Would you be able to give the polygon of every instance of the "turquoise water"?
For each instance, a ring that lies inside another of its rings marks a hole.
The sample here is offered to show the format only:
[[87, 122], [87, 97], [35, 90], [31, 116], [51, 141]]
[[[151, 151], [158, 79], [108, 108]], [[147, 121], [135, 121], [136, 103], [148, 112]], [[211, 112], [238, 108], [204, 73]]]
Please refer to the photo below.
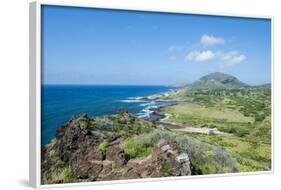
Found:
[[85, 113], [92, 117], [103, 115], [115, 114], [120, 109], [126, 109], [130, 112], [140, 117], [146, 117], [149, 112], [148, 108], [160, 106], [161, 103], [152, 101], [146, 101], [140, 99], [144, 97], [152, 95], [165, 93], [171, 91], [172, 87], [158, 86], [120, 86], [98, 85], [85, 86], [63, 85], [42, 85], [42, 100], [41, 131], [42, 145], [48, 144], [55, 135], [56, 129], [68, 121], [73, 116]]

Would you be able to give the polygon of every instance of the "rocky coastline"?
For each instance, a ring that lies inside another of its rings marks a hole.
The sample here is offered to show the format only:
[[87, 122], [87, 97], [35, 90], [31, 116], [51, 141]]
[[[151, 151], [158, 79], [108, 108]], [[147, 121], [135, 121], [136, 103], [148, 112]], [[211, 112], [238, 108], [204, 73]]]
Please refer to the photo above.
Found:
[[191, 175], [190, 162], [187, 154], [180, 151], [179, 146], [176, 142], [160, 139], [151, 148], [151, 152], [148, 156], [138, 157], [130, 157], [126, 152], [124, 145], [125, 140], [134, 136], [147, 133], [156, 127], [151, 122], [139, 119], [123, 110], [123, 111], [113, 116], [109, 116], [98, 119], [89, 118], [86, 114], [78, 117], [74, 117], [67, 123], [57, 129], [56, 136], [51, 143], [44, 147], [42, 153], [42, 180], [43, 184], [63, 183], [84, 181], [102, 181], [107, 180], [130, 179], [159, 177], [172, 176], [182, 176]]
[[188, 103], [187, 101], [179, 100], [171, 98], [170, 96], [177, 93], [177, 90], [173, 90], [175, 91], [152, 95], [150, 96], [133, 98], [136, 100], [143, 102], [155, 102], [155, 104], [160, 104], [157, 106], [155, 106], [147, 108], [147, 112], [150, 114], [148, 114], [144, 117], [141, 117], [144, 119], [151, 122], [157, 122], [167, 117], [167, 115], [163, 113], [165, 109], [171, 106], [177, 105], [179, 104]]

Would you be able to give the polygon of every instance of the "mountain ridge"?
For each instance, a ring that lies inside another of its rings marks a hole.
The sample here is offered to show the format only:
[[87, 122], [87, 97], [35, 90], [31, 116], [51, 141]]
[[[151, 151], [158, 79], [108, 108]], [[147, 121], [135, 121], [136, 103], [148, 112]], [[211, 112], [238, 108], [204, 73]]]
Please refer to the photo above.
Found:
[[190, 84], [189, 87], [197, 89], [229, 89], [242, 88], [249, 87], [251, 86], [241, 81], [236, 77], [232, 75], [219, 72], [214, 72], [203, 76], [198, 80]]

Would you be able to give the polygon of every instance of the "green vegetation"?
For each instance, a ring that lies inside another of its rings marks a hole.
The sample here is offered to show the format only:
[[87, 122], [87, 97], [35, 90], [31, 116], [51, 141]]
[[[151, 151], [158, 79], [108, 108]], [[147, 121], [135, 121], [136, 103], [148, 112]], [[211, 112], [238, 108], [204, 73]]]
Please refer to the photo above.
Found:
[[168, 173], [169, 169], [169, 164], [166, 162], [164, 162], [161, 166], [160, 171], [163, 173]]
[[[192, 104], [188, 103], [190, 104], [182, 104], [171, 107], [169, 107], [166, 111], [167, 113], [174, 114], [174, 119], [175, 117], [177, 121], [184, 122], [191, 122], [193, 125], [200, 124], [201, 121], [205, 119], [207, 121], [215, 121], [239, 123], [244, 123], [253, 122], [253, 118], [243, 116], [243, 114], [238, 111], [231, 109], [226, 108], [224, 109], [218, 109], [214, 107], [207, 107], [196, 104]], [[195, 120], [198, 118], [200, 120]]]
[[237, 137], [233, 136], [226, 136], [228, 137], [215, 135], [210, 136], [210, 135], [190, 133], [186, 133], [185, 135], [209, 144], [217, 146], [222, 147], [228, 152], [237, 160], [238, 164], [238, 172], [261, 171], [270, 170], [271, 166], [271, 155], [270, 148], [268, 145], [261, 143], [254, 143], [244, 138]]
[[73, 175], [72, 170], [70, 166], [66, 167], [65, 167], [62, 172], [60, 177], [64, 184], [65, 183], [70, 183], [75, 182], [76, 179]]
[[271, 90], [270, 85], [262, 85], [264, 86], [259, 86], [235, 89], [181, 89], [180, 94], [177, 98], [183, 100], [187, 100], [191, 103], [182, 104], [170, 107], [165, 110], [165, 112], [171, 115], [165, 122], [177, 123], [189, 127], [201, 127], [216, 128], [220, 131], [231, 134], [226, 136], [220, 135], [213, 135], [181, 132], [186, 136], [193, 138], [211, 145], [222, 147], [234, 157], [238, 163], [238, 171], [262, 171], [271, 169]]
[[249, 86], [248, 85], [240, 81], [235, 77], [230, 75], [218, 72], [214, 72], [216, 73], [211, 73], [202, 77], [197, 81], [192, 84], [191, 87], [194, 89], [235, 89], [245, 87]]
[[73, 174], [70, 166], [63, 166], [65, 167], [60, 167], [56, 169], [51, 170], [51, 172], [45, 173], [43, 174], [42, 179], [43, 184], [58, 183], [72, 183], [77, 181], [77, 180]]
[[[208, 144], [195, 139], [185, 135], [179, 133], [171, 132], [164, 130], [155, 129], [149, 133], [137, 136], [124, 142], [125, 152], [130, 158], [142, 157], [147, 156], [152, 153], [152, 148], [158, 143], [161, 138], [169, 142], [174, 142], [178, 145], [181, 152], [185, 152], [188, 154], [191, 161], [192, 170], [193, 174], [210, 174], [214, 173], [237, 172], [237, 161], [227, 152], [221, 147]], [[165, 170], [166, 166], [162, 169]]]
[[110, 145], [110, 143], [106, 141], [104, 141], [104, 142], [100, 144], [98, 148], [104, 153], [105, 153], [107, 149]]
[[42, 174], [42, 182], [43, 184], [58, 183], [71, 183], [77, 181], [73, 174], [70, 166], [69, 165], [65, 165], [61, 159], [60, 158], [57, 151], [55, 151], [55, 147], [54, 147], [56, 143], [56, 139], [53, 139], [49, 145], [48, 143], [46, 150], [50, 151], [49, 152], [49, 159], [44, 161], [49, 163], [47, 164], [50, 165], [50, 169]]
[[126, 156], [130, 158], [145, 157], [151, 154], [152, 150], [152, 149], [151, 145], [147, 144], [143, 142], [137, 141], [133, 139], [128, 139], [123, 143], [124, 149]]
[[109, 136], [121, 136], [125, 138], [126, 138], [144, 133], [146, 133], [153, 129], [152, 126], [154, 126], [150, 122], [143, 120], [139, 119], [132, 115], [127, 113], [121, 113], [123, 114], [118, 114], [114, 115], [97, 117], [92, 123], [90, 127], [92, 128], [92, 130], [96, 132], [99, 131], [102, 133], [106, 133]]

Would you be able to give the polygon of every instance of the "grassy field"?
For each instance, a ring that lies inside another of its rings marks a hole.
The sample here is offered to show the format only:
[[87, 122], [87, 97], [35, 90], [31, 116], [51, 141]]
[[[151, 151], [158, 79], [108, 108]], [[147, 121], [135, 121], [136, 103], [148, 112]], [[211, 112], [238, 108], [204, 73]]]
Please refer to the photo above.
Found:
[[188, 104], [182, 104], [171, 107], [170, 107], [166, 110], [166, 114], [167, 112], [173, 116], [168, 119], [184, 123], [192, 123], [192, 121], [194, 125], [201, 124], [203, 120], [210, 121], [218, 122], [222, 121], [224, 122], [245, 123], [252, 123], [255, 119], [251, 117], [246, 117], [241, 113], [239, 111], [227, 108], [219, 109], [218, 109], [214, 107], [206, 107], [196, 104], [192, 104], [186, 103]]
[[271, 169], [271, 100], [270, 87], [265, 87], [261, 88], [255, 88], [228, 90], [181, 90], [178, 94], [177, 99], [188, 100], [190, 103], [176, 105], [166, 109], [165, 113], [171, 115], [165, 122], [177, 123], [189, 127], [201, 127], [216, 128], [220, 131], [231, 134], [228, 136], [209, 134], [204, 134], [185, 132], [179, 132], [179, 134], [190, 137], [209, 144], [222, 147], [234, 157], [238, 163], [238, 172], [260, 171], [269, 170]]
[[190, 133], [185, 133], [186, 136], [191, 137], [200, 141], [205, 142], [209, 144], [223, 147], [226, 151], [230, 153], [236, 159], [238, 163], [238, 171], [240, 172], [263, 171], [271, 169], [271, 146], [268, 144], [260, 143], [256, 143], [249, 141], [245, 138], [238, 137], [234, 136], [227, 136], [227, 137], [215, 135], [210, 135]]

